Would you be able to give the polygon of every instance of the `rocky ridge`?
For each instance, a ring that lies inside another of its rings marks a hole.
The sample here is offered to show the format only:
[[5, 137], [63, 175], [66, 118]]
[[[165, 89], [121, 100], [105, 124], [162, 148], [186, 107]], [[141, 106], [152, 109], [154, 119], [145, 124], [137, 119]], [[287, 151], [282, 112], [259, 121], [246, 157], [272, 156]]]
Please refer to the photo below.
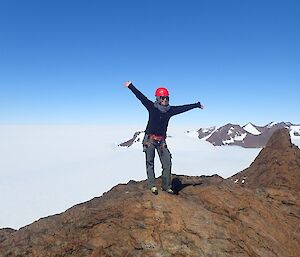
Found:
[[102, 196], [75, 206], [63, 213], [42, 219], [19, 230], [5, 229], [0, 230], [0, 256], [35, 256], [52, 256], [129, 257], [133, 256], [188, 257], [227, 257], [300, 257], [300, 193], [299, 189], [300, 161], [300, 150], [291, 144], [288, 130], [282, 129], [274, 134], [249, 168], [228, 179], [223, 179], [217, 175], [206, 177], [173, 176], [173, 186], [178, 194], [173, 196], [161, 191], [157, 196], [150, 194], [145, 181], [122, 184], [116, 186]]
[[[195, 132], [191, 131], [186, 131], [187, 134], [192, 133], [196, 133], [199, 140], [208, 142], [214, 146], [239, 146], [245, 148], [261, 148], [265, 147], [268, 141], [274, 132], [281, 129], [285, 128], [289, 130], [290, 135], [293, 139], [300, 140], [300, 125], [295, 125], [289, 122], [284, 122], [276, 123], [272, 122], [264, 126], [259, 126], [249, 123], [243, 126], [236, 124], [229, 123], [225, 125], [218, 127], [215, 126], [207, 128], [201, 128]], [[118, 145], [121, 147], [129, 147], [136, 143], [141, 143], [143, 139], [144, 135], [144, 131], [135, 132], [132, 138]]]
[[210, 143], [215, 146], [222, 146], [226, 145], [233, 146], [240, 146], [246, 148], [261, 148], [266, 146], [266, 144], [275, 131], [285, 128], [289, 130], [291, 136], [295, 138], [300, 138], [300, 125], [295, 125], [289, 122], [284, 122], [276, 123], [272, 122], [264, 126], [258, 126], [251, 123], [241, 126], [237, 124], [233, 124], [229, 123], [225, 125], [218, 128], [214, 127], [206, 129], [202, 128], [198, 130], [198, 137]]

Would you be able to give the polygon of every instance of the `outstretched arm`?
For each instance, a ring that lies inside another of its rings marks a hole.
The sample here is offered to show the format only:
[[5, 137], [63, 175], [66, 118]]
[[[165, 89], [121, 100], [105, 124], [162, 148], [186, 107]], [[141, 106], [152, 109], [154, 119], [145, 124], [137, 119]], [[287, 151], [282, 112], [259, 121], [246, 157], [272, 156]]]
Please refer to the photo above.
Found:
[[199, 102], [194, 104], [190, 104], [179, 106], [172, 106], [171, 110], [170, 111], [172, 112], [172, 116], [175, 115], [180, 114], [187, 111], [191, 110], [195, 108], [199, 108], [202, 109], [205, 107]]
[[126, 81], [124, 84], [125, 87], [129, 88], [142, 103], [148, 110], [148, 108], [149, 106], [153, 106], [153, 102], [150, 100], [142, 93], [135, 87], [131, 81]]

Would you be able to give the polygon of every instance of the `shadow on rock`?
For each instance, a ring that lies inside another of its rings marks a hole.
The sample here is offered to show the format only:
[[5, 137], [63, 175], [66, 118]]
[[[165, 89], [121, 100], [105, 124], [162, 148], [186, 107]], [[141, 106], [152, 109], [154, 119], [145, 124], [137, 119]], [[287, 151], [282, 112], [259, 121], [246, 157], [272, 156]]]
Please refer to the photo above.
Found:
[[204, 184], [202, 182], [198, 183], [194, 184], [196, 183], [182, 183], [180, 179], [177, 177], [173, 179], [172, 180], [172, 189], [177, 196], [181, 190], [188, 186], [193, 186], [200, 185]]

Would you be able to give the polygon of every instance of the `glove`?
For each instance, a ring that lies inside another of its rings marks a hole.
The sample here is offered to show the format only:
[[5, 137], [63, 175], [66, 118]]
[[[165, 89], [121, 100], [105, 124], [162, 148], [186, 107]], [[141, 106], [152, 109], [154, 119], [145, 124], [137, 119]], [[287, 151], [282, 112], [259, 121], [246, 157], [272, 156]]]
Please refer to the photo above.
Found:
[[204, 109], [204, 106], [199, 102], [197, 102], [197, 107], [201, 109]]

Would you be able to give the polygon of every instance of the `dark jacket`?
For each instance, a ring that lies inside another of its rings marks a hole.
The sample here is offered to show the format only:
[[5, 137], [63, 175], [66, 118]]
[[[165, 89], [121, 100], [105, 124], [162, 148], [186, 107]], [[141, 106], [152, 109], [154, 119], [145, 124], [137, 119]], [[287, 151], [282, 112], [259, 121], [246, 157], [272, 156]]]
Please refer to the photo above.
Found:
[[170, 110], [165, 113], [162, 112], [154, 106], [154, 102], [153, 102], [146, 97], [132, 84], [130, 84], [128, 88], [130, 89], [146, 108], [148, 110], [149, 114], [149, 118], [147, 126], [145, 132], [147, 134], [153, 134], [161, 136], [166, 136], [166, 133], [169, 121], [172, 116], [188, 111], [194, 108], [198, 108], [201, 106], [200, 102], [193, 104], [184, 105], [180, 106], [170, 106]]

